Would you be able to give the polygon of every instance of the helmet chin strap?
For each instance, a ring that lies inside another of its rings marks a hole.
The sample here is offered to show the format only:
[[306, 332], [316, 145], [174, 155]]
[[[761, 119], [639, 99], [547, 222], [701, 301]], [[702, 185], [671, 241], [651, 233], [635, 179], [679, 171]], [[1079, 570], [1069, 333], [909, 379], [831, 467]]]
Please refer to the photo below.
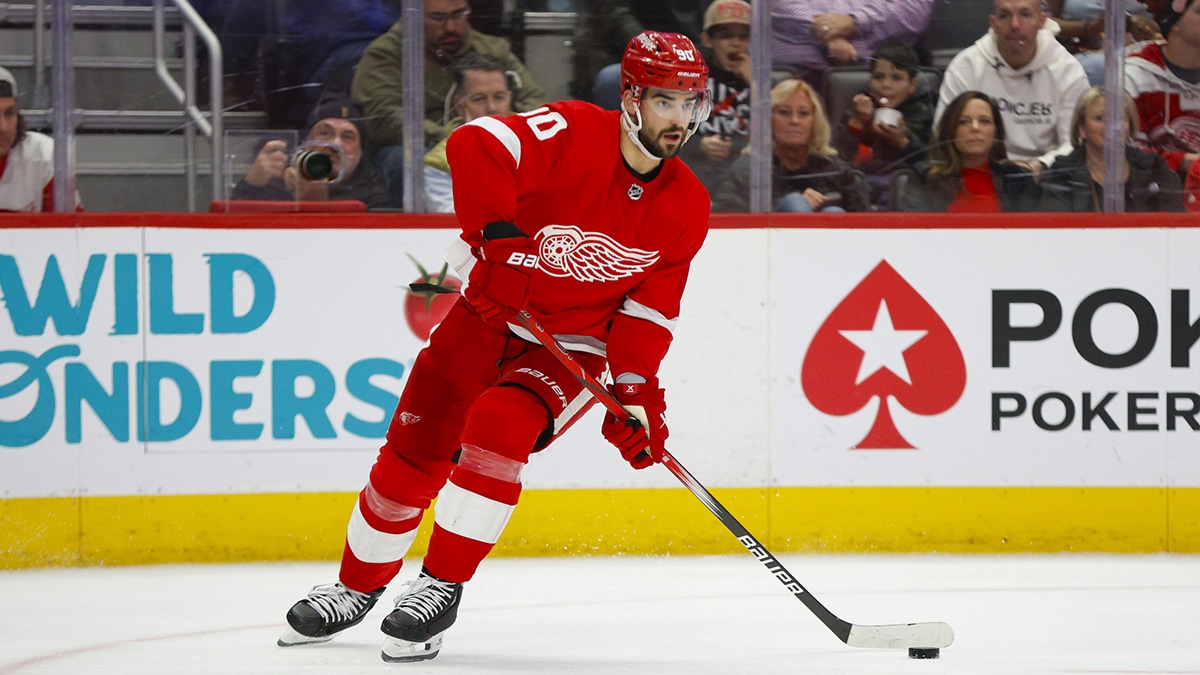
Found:
[[[634, 87], [634, 109], [636, 118], [630, 114], [622, 98], [621, 107], [621, 123], [623, 128], [636, 147], [648, 158], [655, 161], [666, 159], [650, 152], [642, 143], [638, 134], [643, 125], [640, 109], [640, 101], [641, 91]], [[684, 132], [681, 146], [689, 140], [698, 128], [700, 124], [708, 118], [711, 108], [711, 103], [706, 98], [702, 98], [700, 107], [693, 113], [692, 118]]]
[[622, 110], [621, 123], [623, 128], [636, 147], [648, 158], [654, 161], [660, 161], [665, 158], [652, 154], [642, 143], [638, 133], [642, 127], [642, 121], [639, 107], [634, 109], [637, 116], [636, 120], [632, 117], [622, 102]]

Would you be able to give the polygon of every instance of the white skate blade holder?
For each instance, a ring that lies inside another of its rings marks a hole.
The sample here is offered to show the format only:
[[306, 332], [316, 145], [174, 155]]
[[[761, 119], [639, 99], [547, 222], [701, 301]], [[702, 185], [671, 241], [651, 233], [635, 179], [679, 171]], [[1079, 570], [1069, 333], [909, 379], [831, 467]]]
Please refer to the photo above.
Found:
[[443, 643], [443, 634], [438, 634], [426, 642], [411, 642], [391, 637], [386, 638], [382, 648], [381, 657], [384, 662], [408, 662], [428, 660], [437, 656]]
[[308, 644], [317, 644], [330, 641], [334, 635], [329, 635], [318, 637], [312, 637], [301, 634], [296, 631], [289, 626], [285, 626], [284, 631], [277, 640], [277, 645], [281, 647], [287, 647]]

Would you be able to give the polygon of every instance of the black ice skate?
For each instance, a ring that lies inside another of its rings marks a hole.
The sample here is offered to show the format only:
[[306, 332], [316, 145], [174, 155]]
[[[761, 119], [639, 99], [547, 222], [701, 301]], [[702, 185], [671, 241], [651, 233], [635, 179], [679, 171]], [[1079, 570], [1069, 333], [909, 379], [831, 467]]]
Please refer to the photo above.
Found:
[[339, 583], [314, 587], [307, 597], [293, 605], [286, 615], [288, 626], [277, 642], [282, 647], [328, 641], [337, 633], [361, 622], [386, 589], [381, 587], [369, 593], [363, 593], [352, 590]]
[[395, 599], [396, 609], [384, 619], [381, 629], [388, 637], [383, 646], [382, 659], [388, 662], [405, 662], [432, 659], [439, 653], [443, 640], [443, 633], [455, 622], [463, 588], [462, 584], [443, 581], [432, 576], [423, 570], [418, 578], [406, 584], [407, 589]]

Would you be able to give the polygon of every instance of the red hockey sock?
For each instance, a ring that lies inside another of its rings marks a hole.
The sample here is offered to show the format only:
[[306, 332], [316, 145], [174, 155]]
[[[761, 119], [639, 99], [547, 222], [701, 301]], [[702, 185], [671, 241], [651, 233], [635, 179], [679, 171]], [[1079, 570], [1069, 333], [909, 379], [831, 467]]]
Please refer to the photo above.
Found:
[[494, 547], [517, 504], [521, 490], [520, 474], [537, 439], [550, 422], [549, 413], [541, 400], [523, 388], [507, 386], [489, 389], [472, 405], [462, 437], [463, 447], [458, 463], [438, 498], [434, 530], [423, 566], [439, 579], [462, 583], [472, 578], [478, 566]]

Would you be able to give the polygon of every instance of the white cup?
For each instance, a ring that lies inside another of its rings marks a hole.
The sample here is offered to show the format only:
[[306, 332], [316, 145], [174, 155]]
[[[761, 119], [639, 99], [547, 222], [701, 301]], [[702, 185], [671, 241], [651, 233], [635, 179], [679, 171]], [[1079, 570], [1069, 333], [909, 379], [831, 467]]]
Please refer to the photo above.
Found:
[[878, 123], [889, 126], [898, 127], [903, 118], [902, 112], [894, 108], [883, 107], [879, 107], [874, 110], [873, 120]]

